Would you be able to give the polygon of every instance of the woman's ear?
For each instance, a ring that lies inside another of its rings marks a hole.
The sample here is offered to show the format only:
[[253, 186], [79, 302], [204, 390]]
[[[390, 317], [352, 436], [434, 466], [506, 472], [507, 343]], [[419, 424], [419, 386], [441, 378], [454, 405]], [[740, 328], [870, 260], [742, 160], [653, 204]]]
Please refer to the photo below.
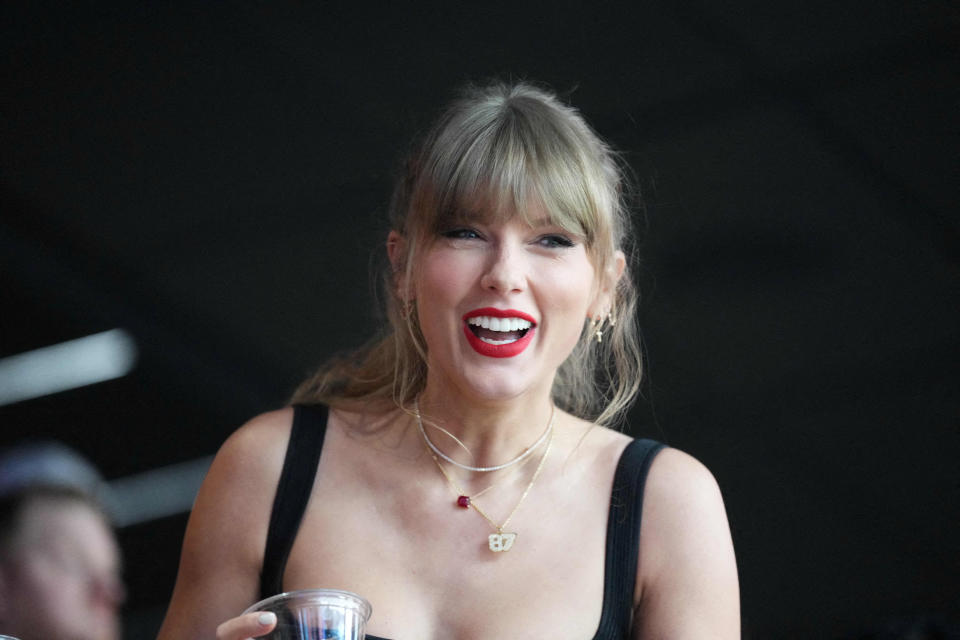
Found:
[[388, 235], [386, 244], [388, 256], [394, 273], [399, 270], [401, 261], [406, 249], [406, 239], [398, 232], [392, 229]]
[[610, 262], [601, 277], [597, 294], [587, 316], [591, 319], [601, 320], [611, 312], [617, 285], [625, 270], [626, 260], [624, 253], [620, 250], [616, 250]]
[[614, 257], [608, 269], [610, 281], [609, 284], [609, 291], [614, 291], [618, 283], [624, 272], [626, 264], [625, 254], [619, 249], [614, 252]]

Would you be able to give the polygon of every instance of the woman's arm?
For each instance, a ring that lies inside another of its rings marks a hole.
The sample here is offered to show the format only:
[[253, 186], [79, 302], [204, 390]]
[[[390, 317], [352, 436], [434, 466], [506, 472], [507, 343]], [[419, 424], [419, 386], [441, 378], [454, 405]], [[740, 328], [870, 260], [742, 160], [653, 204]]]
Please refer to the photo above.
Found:
[[[259, 578], [269, 519], [290, 430], [291, 410], [282, 410], [257, 417], [232, 435], [217, 454], [199, 492], [187, 526], [175, 589], [158, 640], [213, 639], [219, 625], [236, 616], [259, 598]], [[259, 625], [253, 616], [221, 628], [221, 638], [246, 638]], [[269, 626], [262, 626], [261, 635], [269, 630]]]
[[634, 637], [643, 640], [670, 639], [740, 639], [739, 593], [736, 563], [729, 527], [721, 495], [715, 479], [705, 467], [691, 456], [674, 449], [666, 449], [658, 455], [651, 467], [644, 494], [638, 574], [640, 597], [634, 624]]

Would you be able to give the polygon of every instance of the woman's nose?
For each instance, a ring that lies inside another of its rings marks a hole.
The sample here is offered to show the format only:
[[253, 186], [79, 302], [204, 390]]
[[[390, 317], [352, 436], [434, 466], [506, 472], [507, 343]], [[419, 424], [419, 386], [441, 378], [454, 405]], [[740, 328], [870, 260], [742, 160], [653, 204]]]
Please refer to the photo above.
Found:
[[480, 285], [486, 289], [503, 293], [522, 291], [526, 285], [526, 263], [522, 251], [515, 247], [501, 244], [494, 251], [481, 279]]

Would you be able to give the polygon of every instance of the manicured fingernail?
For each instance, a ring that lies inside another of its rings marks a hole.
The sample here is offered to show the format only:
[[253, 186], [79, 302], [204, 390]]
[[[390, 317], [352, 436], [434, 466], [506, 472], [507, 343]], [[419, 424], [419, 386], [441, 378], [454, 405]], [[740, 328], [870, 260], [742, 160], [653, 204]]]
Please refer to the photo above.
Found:
[[258, 618], [259, 624], [264, 626], [272, 624], [276, 621], [276, 614], [271, 612], [267, 612], [261, 614]]

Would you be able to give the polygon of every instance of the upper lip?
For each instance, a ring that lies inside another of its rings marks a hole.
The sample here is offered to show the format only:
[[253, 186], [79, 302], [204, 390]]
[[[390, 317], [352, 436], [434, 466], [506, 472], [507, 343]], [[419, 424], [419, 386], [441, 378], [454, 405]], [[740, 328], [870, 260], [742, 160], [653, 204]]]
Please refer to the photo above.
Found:
[[528, 321], [534, 325], [538, 324], [536, 320], [533, 316], [521, 311], [512, 309], [500, 309], [492, 307], [485, 307], [472, 310], [467, 313], [463, 316], [463, 320], [466, 321], [471, 318], [481, 316], [487, 316], [501, 318], [519, 318]]

